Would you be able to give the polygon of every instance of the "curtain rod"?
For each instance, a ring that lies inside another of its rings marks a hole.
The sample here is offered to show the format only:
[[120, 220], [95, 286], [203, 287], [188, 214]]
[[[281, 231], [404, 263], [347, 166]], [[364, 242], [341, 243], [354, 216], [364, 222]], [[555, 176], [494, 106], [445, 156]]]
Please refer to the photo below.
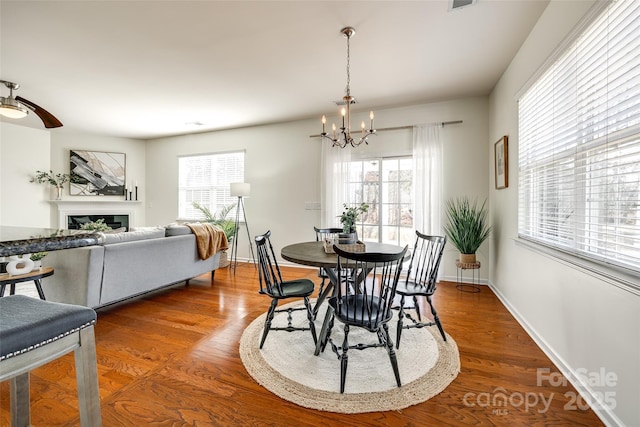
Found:
[[[387, 131], [400, 130], [407, 129], [411, 129], [415, 126], [419, 126], [417, 125], [406, 125], [408, 126], [403, 126], [383, 128], [377, 129], [376, 132]], [[425, 125], [439, 125], [443, 127], [447, 125], [460, 124], [464, 122], [461, 120], [457, 120], [453, 121], [439, 122], [429, 123]], [[318, 138], [322, 135], [318, 134], [316, 135], [311, 135], [308, 137], [313, 138]]]

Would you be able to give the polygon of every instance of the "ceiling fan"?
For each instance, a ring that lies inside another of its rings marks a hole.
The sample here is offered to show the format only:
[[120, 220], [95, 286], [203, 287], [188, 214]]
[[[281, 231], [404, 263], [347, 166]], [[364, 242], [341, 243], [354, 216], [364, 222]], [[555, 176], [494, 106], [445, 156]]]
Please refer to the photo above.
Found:
[[45, 109], [30, 101], [19, 96], [13, 98], [13, 91], [19, 89], [20, 85], [19, 84], [3, 80], [0, 80], [0, 83], [4, 84], [9, 90], [10, 92], [8, 97], [0, 96], [0, 115], [1, 115], [11, 118], [22, 118], [26, 116], [31, 109], [43, 122], [46, 128], [56, 128], [64, 125], [54, 116]]

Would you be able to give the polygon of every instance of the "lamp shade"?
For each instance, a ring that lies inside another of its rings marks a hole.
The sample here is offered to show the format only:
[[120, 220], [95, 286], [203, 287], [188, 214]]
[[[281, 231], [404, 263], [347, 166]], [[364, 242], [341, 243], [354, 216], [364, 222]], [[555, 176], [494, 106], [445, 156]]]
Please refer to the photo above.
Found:
[[28, 112], [27, 109], [19, 105], [0, 105], [0, 115], [11, 118], [22, 118], [26, 116]]
[[230, 195], [233, 197], [248, 197], [250, 194], [250, 184], [248, 183], [231, 183], [230, 186]]

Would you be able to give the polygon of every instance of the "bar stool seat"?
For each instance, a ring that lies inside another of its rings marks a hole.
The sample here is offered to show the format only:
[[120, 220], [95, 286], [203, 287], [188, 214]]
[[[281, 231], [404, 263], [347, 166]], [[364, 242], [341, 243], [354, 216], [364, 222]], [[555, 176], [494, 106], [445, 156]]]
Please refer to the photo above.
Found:
[[11, 380], [10, 393], [11, 425], [17, 427], [30, 426], [29, 372], [34, 369], [66, 354], [73, 350], [75, 354], [75, 362], [81, 426], [101, 426], [101, 417], [97, 373], [94, 327], [97, 317], [93, 309], [81, 306], [51, 302], [20, 295], [12, 295], [0, 299], [0, 381]]

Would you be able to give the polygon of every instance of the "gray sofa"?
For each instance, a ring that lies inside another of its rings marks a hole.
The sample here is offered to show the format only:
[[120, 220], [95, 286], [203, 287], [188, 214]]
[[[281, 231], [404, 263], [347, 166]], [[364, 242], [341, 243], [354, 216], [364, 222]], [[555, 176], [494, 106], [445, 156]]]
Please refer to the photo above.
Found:
[[95, 308], [111, 304], [210, 272], [213, 280], [214, 271], [219, 268], [220, 252], [205, 260], [199, 259], [195, 236], [188, 227], [181, 225], [150, 228], [128, 232], [103, 235], [102, 245], [54, 251], [43, 259], [43, 265], [55, 268], [54, 275], [43, 280], [43, 287], [45, 295], [48, 300], [82, 305]]

